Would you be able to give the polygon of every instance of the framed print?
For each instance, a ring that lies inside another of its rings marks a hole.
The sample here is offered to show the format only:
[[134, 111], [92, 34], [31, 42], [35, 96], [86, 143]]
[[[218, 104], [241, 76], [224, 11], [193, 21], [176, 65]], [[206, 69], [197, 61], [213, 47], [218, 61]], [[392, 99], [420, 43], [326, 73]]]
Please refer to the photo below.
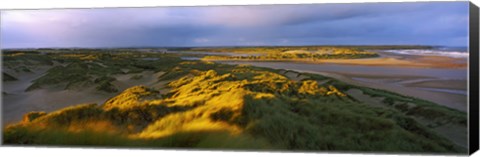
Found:
[[1, 10], [2, 102], [2, 145], [27, 147], [36, 146], [148, 149], [184, 149], [207, 150], [322, 152], [465, 155], [478, 150], [478, 8], [470, 2], [454, 1], [450, 2], [342, 3], [275, 5], [211, 6], [71, 9]]

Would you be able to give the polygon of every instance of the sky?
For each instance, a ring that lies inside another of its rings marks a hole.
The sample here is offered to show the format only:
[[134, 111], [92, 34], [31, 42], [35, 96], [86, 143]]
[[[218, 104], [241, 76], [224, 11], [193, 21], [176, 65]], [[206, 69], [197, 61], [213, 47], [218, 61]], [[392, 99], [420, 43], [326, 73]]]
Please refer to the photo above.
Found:
[[174, 47], [229, 46], [284, 46], [305, 45], [427, 45], [450, 46], [468, 46], [468, 2], [415, 2], [413, 3], [365, 3], [333, 4], [233, 6], [185, 7], [125, 8], [81, 9], [18, 10], [2, 10], [0, 17], [0, 46], [4, 48], [88, 47]]

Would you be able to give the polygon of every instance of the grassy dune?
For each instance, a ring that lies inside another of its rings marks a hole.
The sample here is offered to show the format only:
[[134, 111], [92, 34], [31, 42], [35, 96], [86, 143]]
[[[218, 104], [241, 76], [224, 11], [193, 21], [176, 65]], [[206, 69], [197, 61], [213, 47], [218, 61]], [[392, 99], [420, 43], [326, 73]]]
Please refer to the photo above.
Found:
[[[157, 55], [153, 54], [146, 54], [138, 55], [126, 53], [121, 53], [111, 54], [99, 52], [97, 53], [50, 54], [48, 55], [34, 54], [26, 55], [22, 55], [25, 59], [30, 60], [41, 57], [50, 59], [51, 64], [53, 67], [48, 70], [45, 75], [35, 80], [25, 91], [29, 91], [44, 87], [53, 85], [58, 86], [64, 89], [76, 89], [91, 86], [95, 86], [97, 90], [108, 92], [118, 92], [118, 89], [112, 83], [116, 79], [110, 76], [117, 74], [131, 74], [140, 73], [145, 70], [159, 71], [171, 67], [170, 65], [178, 63], [181, 60], [177, 57], [167, 56], [163, 56], [154, 61], [146, 61], [138, 59]], [[12, 61], [6, 60], [8, 66]], [[18, 58], [13, 61], [20, 60]], [[54, 61], [58, 64], [53, 64]]]
[[352, 48], [326, 47], [275, 47], [273, 48], [247, 48], [225, 49], [220, 48], [204, 49], [199, 49], [202, 51], [224, 52], [245, 53], [249, 54], [250, 53], [256, 52], [258, 55], [236, 56], [207, 56], [202, 59], [206, 60], [247, 60], [278, 61], [303, 61], [308, 60], [308, 61], [320, 59], [348, 59], [369, 58], [376, 57], [380, 56], [376, 53]]
[[[42, 88], [54, 84], [64, 84], [66, 88], [81, 82], [80, 88], [85, 84], [102, 85], [111, 82], [109, 75], [147, 70], [166, 72], [157, 79], [169, 82], [167, 87], [159, 88], [140, 86], [132, 87], [107, 100], [102, 104], [82, 104], [47, 113], [43, 112], [31, 112], [25, 115], [23, 121], [6, 127], [3, 131], [4, 144], [57, 145], [90, 146], [193, 148], [227, 149], [334, 151], [418, 152], [461, 153], [467, 151], [432, 130], [436, 127], [452, 124], [466, 126], [466, 113], [439, 106], [433, 103], [384, 91], [349, 85], [327, 77], [311, 74], [297, 74], [303, 75], [302, 79], [294, 79], [286, 75], [284, 71], [240, 65], [236, 66], [200, 61], [182, 61], [178, 58], [170, 55], [153, 55], [113, 54], [107, 57], [97, 54], [86, 60], [81, 58], [89, 55], [85, 54], [81, 56], [66, 57], [59, 55], [51, 55], [52, 60], [62, 61], [64, 65], [52, 68], [42, 77], [34, 81], [35, 87]], [[350, 89], [360, 89], [366, 94], [383, 98], [384, 106], [375, 106], [358, 100], [345, 92]], [[144, 57], [156, 57], [160, 60], [149, 61], [138, 59]], [[405, 104], [416, 104], [411, 107]]]

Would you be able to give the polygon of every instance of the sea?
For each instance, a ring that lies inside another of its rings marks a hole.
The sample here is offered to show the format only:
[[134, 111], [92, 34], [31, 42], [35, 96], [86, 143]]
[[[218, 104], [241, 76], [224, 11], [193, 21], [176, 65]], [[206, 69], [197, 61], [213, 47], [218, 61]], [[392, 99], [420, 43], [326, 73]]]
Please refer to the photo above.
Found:
[[469, 57], [468, 48], [466, 47], [443, 47], [439, 46], [431, 49], [412, 49], [392, 50], [385, 50], [385, 52], [395, 53], [398, 54], [413, 55], [417, 55], [436, 56], [444, 56], [456, 58], [467, 58]]

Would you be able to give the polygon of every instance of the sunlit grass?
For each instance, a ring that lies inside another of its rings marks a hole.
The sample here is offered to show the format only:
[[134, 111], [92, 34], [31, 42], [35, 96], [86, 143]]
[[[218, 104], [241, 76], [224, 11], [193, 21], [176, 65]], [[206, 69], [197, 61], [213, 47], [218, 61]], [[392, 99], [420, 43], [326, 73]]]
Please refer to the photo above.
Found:
[[257, 55], [244, 56], [246, 55], [238, 56], [219, 56], [221, 55], [203, 57], [203, 60], [262, 60], [266, 61], [273, 60], [282, 60], [289, 61], [287, 60], [304, 61], [310, 61], [318, 59], [347, 59], [368, 58], [379, 57], [378, 53], [358, 49], [352, 48], [328, 47], [307, 47], [309, 48], [301, 47], [253, 47], [249, 48], [217, 48], [201, 49], [202, 51], [215, 52], [225, 52], [244, 53], [248, 54], [252, 53]]
[[149, 89], [144, 86], [135, 86], [128, 89], [127, 89], [118, 95], [106, 101], [103, 107], [105, 110], [109, 110], [113, 108], [119, 109], [122, 110], [127, 110], [136, 106], [141, 105], [146, 101], [149, 99], [158, 99], [160, 96], [158, 91], [153, 90]]

